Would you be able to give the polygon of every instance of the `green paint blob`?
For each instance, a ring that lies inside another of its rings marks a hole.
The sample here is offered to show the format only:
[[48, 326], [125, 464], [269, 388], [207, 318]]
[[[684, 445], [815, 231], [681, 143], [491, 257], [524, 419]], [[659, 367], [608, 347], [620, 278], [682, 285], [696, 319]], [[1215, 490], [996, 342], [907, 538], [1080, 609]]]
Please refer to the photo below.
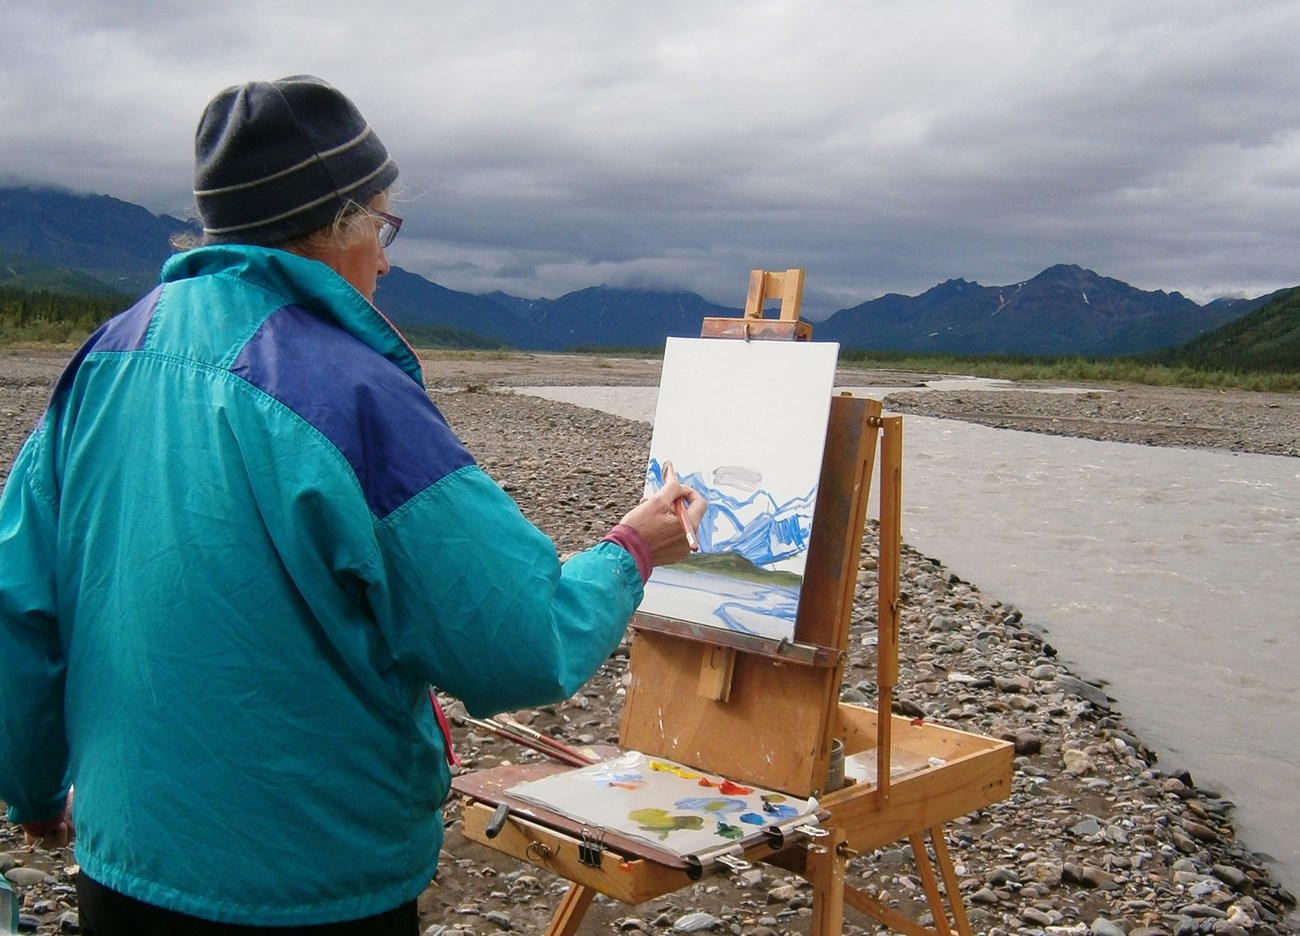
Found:
[[735, 840], [741, 838], [744, 834], [742, 829], [737, 826], [730, 825], [724, 822], [719, 821], [717, 825], [716, 834], [721, 837], [728, 840]]
[[698, 816], [672, 815], [667, 810], [656, 808], [645, 808], [630, 812], [627, 817], [637, 824], [642, 831], [658, 833], [659, 840], [666, 840], [671, 832], [679, 830], [700, 830], [703, 826], [703, 818]]

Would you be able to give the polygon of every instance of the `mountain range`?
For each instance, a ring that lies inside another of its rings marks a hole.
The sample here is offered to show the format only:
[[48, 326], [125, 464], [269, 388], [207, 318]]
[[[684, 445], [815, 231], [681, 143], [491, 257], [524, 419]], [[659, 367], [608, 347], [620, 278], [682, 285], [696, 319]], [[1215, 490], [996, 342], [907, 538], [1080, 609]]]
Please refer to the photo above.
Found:
[[[1247, 299], [1220, 299], [1202, 306], [1177, 292], [1145, 291], [1074, 265], [1060, 263], [1021, 283], [990, 287], [963, 279], [950, 279], [917, 296], [890, 294], [838, 311], [813, 327], [817, 340], [835, 340], [845, 349], [926, 353], [1102, 356], [1147, 353], [1182, 345], [1225, 326], [1277, 297], [1278, 293]], [[467, 345], [491, 343], [527, 350], [551, 351], [577, 348], [660, 349], [666, 336], [697, 336], [704, 316], [740, 316], [741, 308], [720, 306], [688, 291], [654, 291], [594, 286], [551, 299], [526, 299], [501, 293], [471, 294], [450, 289], [394, 266], [376, 292], [376, 304], [403, 330], [433, 332], [455, 344], [459, 335]], [[107, 196], [23, 187], [0, 188], [0, 285], [80, 293], [115, 292], [131, 298], [151, 287], [177, 233], [194, 230], [191, 223]], [[738, 282], [746, 281], [748, 271], [738, 271]]]
[[1201, 306], [1177, 292], [1145, 291], [1078, 266], [1061, 264], [1048, 268], [1029, 280], [1007, 286], [985, 286], [962, 279], [948, 280], [915, 297], [889, 295], [837, 312], [817, 328], [817, 338], [839, 341], [844, 346], [926, 353], [1058, 355], [1119, 355], [1144, 353], [1177, 346], [1210, 332], [1268, 302], [1275, 294], [1248, 299], [1221, 299]]

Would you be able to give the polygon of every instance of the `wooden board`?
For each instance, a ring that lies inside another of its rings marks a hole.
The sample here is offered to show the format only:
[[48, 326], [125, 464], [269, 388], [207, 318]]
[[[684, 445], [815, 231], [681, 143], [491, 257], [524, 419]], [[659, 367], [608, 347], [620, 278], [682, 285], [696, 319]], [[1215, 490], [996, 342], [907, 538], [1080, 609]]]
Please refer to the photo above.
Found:
[[774, 319], [742, 319], [730, 317], [704, 319], [701, 337], [755, 340], [811, 340], [812, 326], [802, 321], [791, 322]]
[[689, 885], [692, 881], [684, 869], [666, 866], [644, 859], [633, 858], [611, 851], [606, 853], [598, 867], [583, 863], [578, 856], [580, 838], [560, 832], [523, 816], [511, 817], [494, 838], [487, 838], [486, 828], [494, 809], [485, 803], [471, 802], [463, 810], [463, 834], [469, 839], [628, 904], [638, 904]]
[[795, 640], [841, 652], [846, 651], [878, 438], [877, 422], [882, 414], [880, 401], [838, 395], [832, 399], [810, 544], [795, 631]]
[[814, 795], [823, 788], [830, 755], [822, 756], [820, 740], [828, 736], [830, 708], [826, 699], [839, 686], [840, 670], [792, 664], [776, 665], [770, 658], [738, 653], [726, 702], [700, 696], [700, 673], [710, 657], [711, 646], [678, 636], [650, 631], [635, 632], [620, 737], [621, 747], [671, 759], [743, 783], [750, 783], [803, 797]]

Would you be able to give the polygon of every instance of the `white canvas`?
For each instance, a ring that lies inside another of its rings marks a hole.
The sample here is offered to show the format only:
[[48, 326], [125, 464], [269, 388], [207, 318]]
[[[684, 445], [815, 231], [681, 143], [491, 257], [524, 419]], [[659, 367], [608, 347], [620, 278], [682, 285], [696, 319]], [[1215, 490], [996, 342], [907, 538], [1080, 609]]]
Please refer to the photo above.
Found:
[[704, 494], [710, 505], [700, 529], [700, 551], [681, 563], [656, 569], [647, 584], [641, 611], [658, 616], [772, 639], [792, 638], [810, 538], [838, 352], [834, 343], [669, 338], [667, 342], [645, 486], [648, 495], [662, 487], [665, 461], [671, 463], [680, 480]]

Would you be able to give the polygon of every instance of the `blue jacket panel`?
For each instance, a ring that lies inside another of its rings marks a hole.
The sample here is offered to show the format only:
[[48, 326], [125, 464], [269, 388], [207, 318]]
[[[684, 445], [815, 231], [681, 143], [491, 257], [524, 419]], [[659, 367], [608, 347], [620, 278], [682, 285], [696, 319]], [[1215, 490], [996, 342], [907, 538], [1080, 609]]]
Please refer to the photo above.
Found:
[[576, 691], [616, 646], [642, 592], [634, 560], [607, 542], [559, 565], [554, 546], [477, 466], [425, 394], [418, 362], [401, 338], [364, 298], [324, 265], [275, 250], [224, 246], [195, 250], [167, 262], [160, 287], [91, 337], [58, 382], [49, 409], [16, 461], [0, 501], [0, 789], [15, 822], [54, 816], [70, 782], [77, 786], [77, 859], [88, 876], [138, 899], [206, 918], [259, 925], [311, 924], [373, 915], [419, 895], [435, 871], [442, 834], [438, 808], [450, 789], [444, 751], [426, 692], [433, 683], [483, 714], [564, 698]]

